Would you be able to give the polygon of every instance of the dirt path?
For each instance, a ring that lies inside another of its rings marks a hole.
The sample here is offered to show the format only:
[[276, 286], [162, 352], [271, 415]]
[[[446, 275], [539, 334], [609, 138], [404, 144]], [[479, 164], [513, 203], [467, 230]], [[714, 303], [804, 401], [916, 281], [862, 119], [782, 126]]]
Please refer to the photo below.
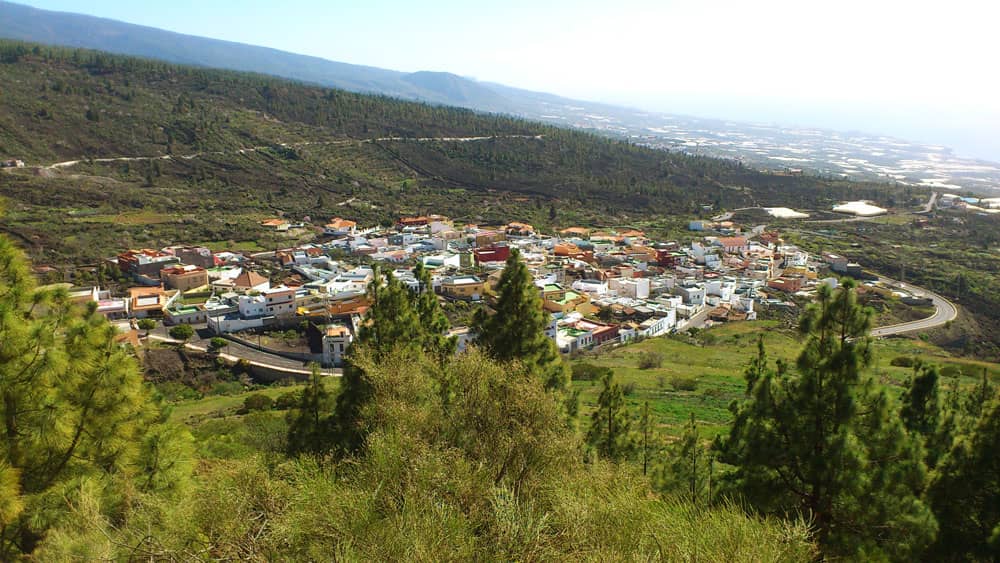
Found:
[[47, 165], [33, 167], [51, 170], [73, 167], [81, 163], [105, 163], [160, 160], [190, 160], [206, 156], [224, 156], [230, 154], [246, 154], [275, 147], [294, 148], [312, 146], [328, 146], [360, 144], [383, 142], [472, 142], [496, 139], [528, 139], [541, 140], [543, 135], [504, 135], [500, 136], [453, 137], [385, 137], [359, 140], [353, 139], [326, 141], [306, 141], [294, 143], [282, 143], [237, 149], [232, 151], [220, 151], [200, 152], [184, 155], [126, 156], [70, 160]]

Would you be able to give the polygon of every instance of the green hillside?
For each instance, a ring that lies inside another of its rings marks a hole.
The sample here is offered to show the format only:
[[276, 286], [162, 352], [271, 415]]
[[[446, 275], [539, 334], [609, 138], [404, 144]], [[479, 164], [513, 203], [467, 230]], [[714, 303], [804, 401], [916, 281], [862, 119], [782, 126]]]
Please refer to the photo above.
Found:
[[[824, 205], [845, 197], [888, 198], [892, 189], [886, 186], [764, 174], [734, 162], [656, 151], [625, 143], [503, 116], [348, 93], [256, 75], [186, 67], [89, 51], [62, 49], [8, 41], [0, 43], [4, 81], [0, 88], [0, 157], [24, 159], [29, 166], [0, 175], [0, 195], [8, 200], [5, 230], [28, 246], [35, 258], [50, 263], [87, 263], [124, 246], [229, 240], [266, 247], [281, 242], [263, 238], [257, 221], [280, 213], [297, 221], [307, 216], [318, 224], [338, 214], [370, 223], [392, 221], [401, 214], [434, 211], [477, 222], [527, 220], [545, 225], [554, 206], [559, 222], [586, 221], [611, 223], [692, 213], [705, 204], [731, 208], [757, 204]], [[138, 222], [128, 219], [138, 212], [147, 218]], [[66, 160], [75, 164], [50, 167]]]

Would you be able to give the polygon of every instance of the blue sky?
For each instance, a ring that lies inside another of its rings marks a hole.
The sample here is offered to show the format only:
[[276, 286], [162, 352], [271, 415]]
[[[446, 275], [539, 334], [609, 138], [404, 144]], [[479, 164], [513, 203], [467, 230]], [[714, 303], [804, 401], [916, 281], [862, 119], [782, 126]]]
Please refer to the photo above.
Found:
[[1000, 8], [981, 0], [924, 1], [920, 0], [769, 0], [747, 1], [691, 0], [508, 0], [503, 2], [383, 0], [297, 0], [275, 1], [173, 0], [19, 0], [40, 8], [85, 13], [192, 34], [265, 46], [342, 61], [406, 71], [439, 70], [572, 97], [696, 115], [868, 131], [952, 146], [960, 153], [1000, 160], [1000, 96], [997, 91], [995, 25], [1000, 19]]

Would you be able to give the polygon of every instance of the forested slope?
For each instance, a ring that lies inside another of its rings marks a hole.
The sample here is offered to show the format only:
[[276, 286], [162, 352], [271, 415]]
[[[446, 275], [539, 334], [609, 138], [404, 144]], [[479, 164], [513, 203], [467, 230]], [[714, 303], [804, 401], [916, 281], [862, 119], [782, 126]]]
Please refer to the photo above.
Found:
[[[847, 197], [887, 198], [890, 186], [764, 174], [733, 162], [664, 152], [513, 118], [326, 89], [257, 75], [181, 66], [90, 51], [62, 49], [15, 42], [0, 42], [0, 68], [4, 77], [0, 99], [0, 157], [25, 159], [29, 168], [0, 175], [0, 195], [11, 200], [7, 229], [18, 238], [35, 241], [32, 252], [50, 259], [92, 258], [125, 244], [178, 243], [177, 224], [194, 240], [253, 240], [256, 218], [283, 213], [298, 220], [307, 215], [319, 222], [336, 213], [371, 222], [392, 220], [401, 213], [437, 211], [472, 220], [539, 219], [552, 204], [577, 216], [625, 221], [629, 217], [689, 213], [707, 204], [731, 208], [754, 204], [825, 205]], [[66, 217], [111, 216], [139, 210], [164, 220], [143, 219], [141, 229], [124, 221], [83, 220], [87, 227], [64, 225]], [[80, 163], [54, 167], [49, 165], [75, 159]]]

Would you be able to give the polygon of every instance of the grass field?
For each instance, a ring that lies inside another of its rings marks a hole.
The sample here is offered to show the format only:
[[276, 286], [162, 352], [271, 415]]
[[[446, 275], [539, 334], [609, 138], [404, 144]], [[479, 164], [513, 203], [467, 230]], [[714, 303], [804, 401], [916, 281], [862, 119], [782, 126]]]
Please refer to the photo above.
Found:
[[[758, 338], [763, 335], [768, 357], [793, 362], [800, 349], [799, 336], [792, 330], [782, 328], [777, 321], [756, 321], [721, 325], [700, 332], [696, 337], [676, 335], [651, 339], [572, 360], [612, 368], [616, 379], [627, 391], [626, 399], [633, 417], [638, 417], [645, 402], [649, 403], [650, 415], [658, 432], [667, 436], [678, 436], [693, 412], [703, 438], [710, 439], [726, 430], [730, 421], [729, 404], [744, 397], [743, 371], [755, 353]], [[900, 356], [911, 356], [942, 366], [943, 386], [946, 391], [955, 384], [970, 386], [985, 370], [993, 380], [1000, 381], [1000, 365], [953, 356], [934, 345], [918, 339], [894, 338], [875, 341], [875, 360], [870, 372], [894, 394], [898, 394], [912, 372], [912, 368], [891, 366], [892, 360]], [[302, 389], [302, 385], [269, 387], [234, 395], [212, 396], [174, 404], [170, 419], [196, 427], [210, 420], [233, 417], [249, 394], [262, 393], [274, 398], [287, 392]], [[580, 429], [585, 431], [601, 389], [600, 381], [573, 381], [573, 388], [580, 391]], [[663, 359], [660, 367], [640, 369], [640, 358], [651, 351]], [[328, 390], [335, 393], [338, 380], [327, 379]]]
[[[743, 371], [756, 352], [757, 339], [763, 334], [768, 357], [773, 361], [779, 358], [793, 362], [800, 349], [799, 337], [793, 330], [779, 328], [776, 321], [758, 321], [721, 325], [702, 332], [695, 338], [679, 335], [651, 339], [576, 360], [614, 369], [616, 379], [627, 391], [626, 398], [633, 417], [639, 415], [645, 402], [649, 402], [650, 415], [660, 432], [673, 436], [679, 435], [693, 412], [703, 437], [710, 438], [725, 430], [730, 422], [729, 404], [744, 397]], [[955, 357], [929, 343], [914, 339], [896, 338], [875, 341], [875, 361], [870, 369], [873, 375], [897, 394], [913, 369], [889, 365], [897, 356], [914, 356], [940, 365], [945, 372], [944, 388], [951, 386], [957, 376], [961, 386], [971, 385], [985, 368], [994, 380], [1000, 379], [1000, 365]], [[573, 381], [573, 387], [581, 392], [581, 428], [586, 428], [601, 389], [599, 381]], [[660, 368], [639, 369], [641, 355], [650, 352], [661, 354], [663, 362]], [[685, 379], [694, 379], [695, 389], [685, 384]]]
[[[171, 421], [195, 424], [207, 418], [228, 416], [234, 414], [243, 404], [245, 398], [253, 394], [264, 394], [274, 399], [285, 393], [303, 389], [305, 385], [292, 385], [288, 386], [275, 386], [258, 389], [239, 394], [208, 396], [195, 400], [184, 401], [173, 404], [170, 416]], [[335, 387], [333, 383], [328, 380], [327, 387]]]

